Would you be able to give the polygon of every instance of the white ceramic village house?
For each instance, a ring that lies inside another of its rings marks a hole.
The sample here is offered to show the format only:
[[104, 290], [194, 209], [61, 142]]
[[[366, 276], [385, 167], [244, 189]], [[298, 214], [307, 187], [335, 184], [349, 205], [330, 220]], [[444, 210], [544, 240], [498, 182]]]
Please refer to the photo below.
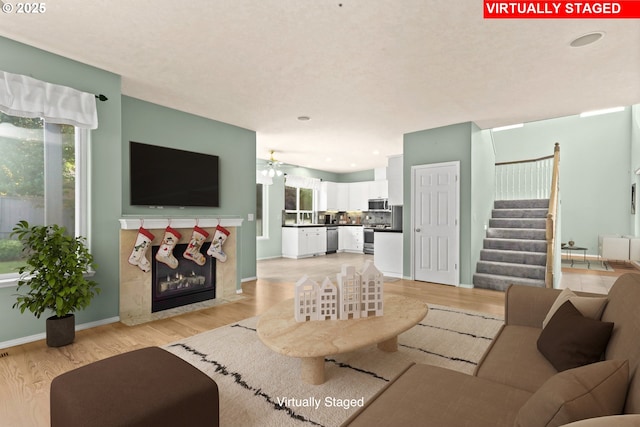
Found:
[[329, 278], [326, 278], [321, 286], [305, 275], [295, 284], [295, 301], [294, 308], [296, 321], [301, 322], [312, 320], [337, 320], [356, 319], [362, 317], [383, 316], [383, 275], [375, 266], [372, 261], [367, 261], [361, 273], [356, 273], [354, 266], [343, 265], [341, 271], [337, 276], [338, 287], [334, 285]]

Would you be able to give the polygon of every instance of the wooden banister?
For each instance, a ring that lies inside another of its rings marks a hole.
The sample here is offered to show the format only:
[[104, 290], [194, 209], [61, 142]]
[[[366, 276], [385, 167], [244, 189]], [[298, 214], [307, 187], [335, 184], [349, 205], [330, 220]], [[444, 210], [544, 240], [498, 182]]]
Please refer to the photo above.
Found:
[[552, 288], [554, 280], [554, 267], [555, 241], [557, 222], [557, 211], [559, 192], [559, 173], [560, 151], [560, 147], [559, 143], [555, 143], [553, 159], [553, 163], [550, 196], [549, 201], [549, 208], [546, 220], [547, 257], [546, 264], [545, 283], [547, 288]]
[[554, 155], [548, 155], [550, 156], [546, 156], [534, 159], [518, 160], [517, 161], [501, 162], [495, 163], [496, 166], [510, 165], [513, 164], [532, 163], [541, 161], [554, 158]]

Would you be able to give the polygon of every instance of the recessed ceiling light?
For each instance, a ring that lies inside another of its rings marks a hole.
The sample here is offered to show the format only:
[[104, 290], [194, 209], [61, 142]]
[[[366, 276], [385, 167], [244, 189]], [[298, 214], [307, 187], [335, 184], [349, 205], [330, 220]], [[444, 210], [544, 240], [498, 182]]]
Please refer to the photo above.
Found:
[[297, 119], [301, 121], [309, 121], [310, 119], [310, 117], [308, 116], [299, 116]]
[[598, 31], [596, 32], [592, 32], [581, 36], [577, 38], [570, 42], [570, 46], [575, 48], [580, 47], [586, 46], [594, 43], [600, 40], [604, 37], [605, 33]]
[[350, 165], [351, 167], [355, 167], [358, 165], [355, 163], [351, 163]]
[[373, 155], [379, 155], [380, 154], [379, 150], [375, 150], [374, 152], [373, 150]]

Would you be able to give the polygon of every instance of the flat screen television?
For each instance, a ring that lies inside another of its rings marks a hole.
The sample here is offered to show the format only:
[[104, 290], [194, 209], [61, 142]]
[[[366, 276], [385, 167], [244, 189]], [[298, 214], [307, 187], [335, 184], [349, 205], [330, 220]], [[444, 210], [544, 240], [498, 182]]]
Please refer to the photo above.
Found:
[[188, 207], [192, 206], [209, 207], [219, 207], [219, 156], [146, 144], [130, 141], [130, 205], [155, 206], [173, 206]]

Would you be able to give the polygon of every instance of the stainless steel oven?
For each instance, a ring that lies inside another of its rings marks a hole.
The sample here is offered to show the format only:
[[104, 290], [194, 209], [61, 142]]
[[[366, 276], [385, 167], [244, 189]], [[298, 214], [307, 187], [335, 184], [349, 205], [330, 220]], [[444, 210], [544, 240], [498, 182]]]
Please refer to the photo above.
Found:
[[363, 252], [366, 254], [374, 254], [374, 237], [375, 233], [373, 228], [365, 227], [364, 230], [364, 239]]

